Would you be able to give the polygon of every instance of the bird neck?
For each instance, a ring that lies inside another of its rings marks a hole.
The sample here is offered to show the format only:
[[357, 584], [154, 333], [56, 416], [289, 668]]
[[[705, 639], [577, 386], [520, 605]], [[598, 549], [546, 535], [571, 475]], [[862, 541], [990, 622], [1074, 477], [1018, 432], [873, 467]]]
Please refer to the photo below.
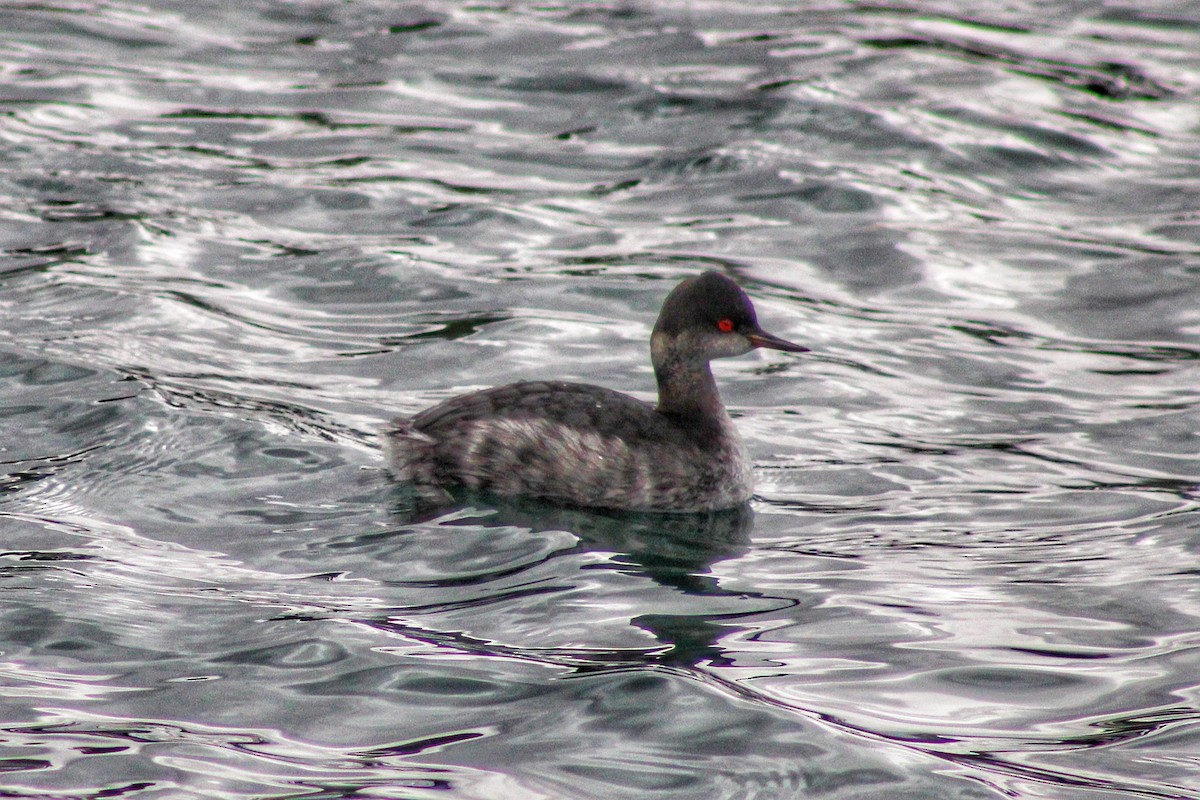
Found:
[[717, 425], [726, 414], [709, 364], [706, 359], [669, 347], [664, 339], [657, 335], [652, 340], [652, 359], [657, 382], [659, 399], [657, 408], [661, 412], [697, 422], [703, 421]]

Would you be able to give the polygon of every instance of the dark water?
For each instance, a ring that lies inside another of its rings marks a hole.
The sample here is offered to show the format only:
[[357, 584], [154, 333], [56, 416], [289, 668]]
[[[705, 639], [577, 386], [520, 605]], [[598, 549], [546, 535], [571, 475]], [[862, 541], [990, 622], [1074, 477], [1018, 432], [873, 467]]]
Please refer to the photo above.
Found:
[[[1059, 3], [1014, 2], [961, 15], [954, 4], [754, 4], [28, 3], [0, 10], [0, 616], [0, 787], [5, 797], [256, 798], [1197, 798], [1200, 794], [1200, 13], [1195, 3]], [[719, 379], [759, 467], [754, 514], [660, 520], [473, 500], [437, 519], [419, 521], [384, 475], [375, 432], [383, 421], [466, 389], [537, 375], [591, 381], [651, 396], [646, 335], [672, 283], [705, 267], [727, 271], [751, 291], [769, 328], [815, 349], [809, 357], [765, 353], [719, 364]]]

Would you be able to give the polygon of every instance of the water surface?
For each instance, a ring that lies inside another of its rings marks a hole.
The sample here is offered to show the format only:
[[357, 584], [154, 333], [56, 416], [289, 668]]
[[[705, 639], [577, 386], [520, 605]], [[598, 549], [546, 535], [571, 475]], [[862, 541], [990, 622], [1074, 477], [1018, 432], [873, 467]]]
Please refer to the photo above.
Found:
[[[482, 4], [27, 3], [0, 10], [0, 738], [0, 785], [7, 796], [281, 798], [1200, 798], [1200, 231], [1196, 203], [1200, 158], [1200, 13], [1190, 4], [1013, 3], [964, 16], [948, 4]], [[591, 513], [474, 497], [429, 518], [384, 473], [377, 432], [384, 421], [469, 389], [531, 376], [590, 381], [653, 397], [646, 340], [661, 300], [677, 280], [704, 268], [730, 273], [753, 295], [765, 325], [813, 354], [762, 353], [718, 364], [719, 382], [757, 463], [758, 495], [749, 511], [698, 518]]]

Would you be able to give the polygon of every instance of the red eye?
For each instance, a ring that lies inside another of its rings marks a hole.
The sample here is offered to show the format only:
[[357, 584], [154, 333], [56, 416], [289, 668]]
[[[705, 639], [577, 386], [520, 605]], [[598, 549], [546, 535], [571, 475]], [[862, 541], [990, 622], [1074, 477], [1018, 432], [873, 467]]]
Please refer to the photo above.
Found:
[[726, 318], [718, 321], [717, 324], [718, 329], [722, 332], [730, 332], [735, 328], [733, 321], [730, 319]]

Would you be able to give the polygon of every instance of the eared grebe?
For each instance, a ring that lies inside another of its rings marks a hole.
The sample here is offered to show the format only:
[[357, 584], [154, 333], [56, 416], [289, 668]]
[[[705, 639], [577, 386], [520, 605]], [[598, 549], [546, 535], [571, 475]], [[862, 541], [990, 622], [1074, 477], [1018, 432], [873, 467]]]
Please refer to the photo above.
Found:
[[802, 353], [809, 349], [763, 331], [749, 298], [731, 279], [715, 271], [682, 281], [666, 298], [651, 337], [651, 355], [660, 395], [657, 407], [616, 391], [594, 385], [560, 382], [523, 382], [454, 397], [409, 419], [397, 419], [386, 430], [390, 464], [396, 477], [426, 487], [460, 486], [499, 494], [538, 498], [568, 505], [642, 511], [714, 511], [744, 504], [752, 495], [752, 469], [744, 447], [720, 399], [709, 365], [711, 359], [741, 355], [759, 347]]

